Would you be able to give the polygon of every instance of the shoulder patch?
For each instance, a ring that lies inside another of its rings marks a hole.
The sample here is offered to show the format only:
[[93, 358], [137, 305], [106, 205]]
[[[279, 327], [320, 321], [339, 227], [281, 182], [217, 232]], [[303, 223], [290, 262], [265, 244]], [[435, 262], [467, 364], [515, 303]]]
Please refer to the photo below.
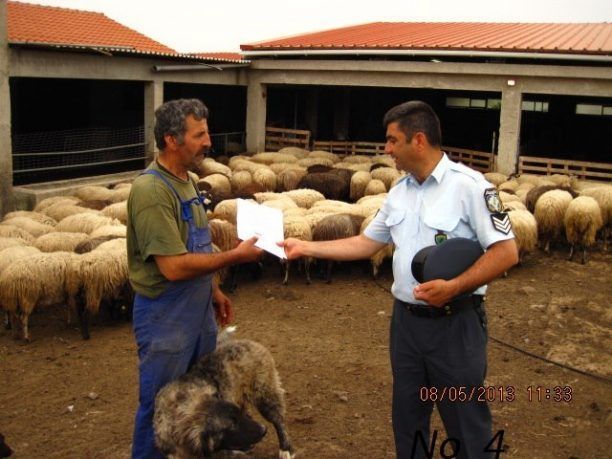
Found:
[[499, 197], [499, 194], [496, 188], [488, 188], [484, 190], [484, 199], [488, 210], [492, 213], [501, 213], [503, 209], [502, 203]]
[[491, 213], [491, 219], [494, 229], [504, 234], [508, 235], [512, 227], [511, 222], [509, 218], [507, 213], [503, 212]]

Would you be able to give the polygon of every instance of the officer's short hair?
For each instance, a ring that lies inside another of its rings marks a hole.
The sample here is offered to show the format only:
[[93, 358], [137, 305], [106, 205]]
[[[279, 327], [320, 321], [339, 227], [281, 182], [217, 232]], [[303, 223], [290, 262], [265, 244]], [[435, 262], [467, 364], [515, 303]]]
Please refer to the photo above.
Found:
[[158, 149], [162, 151], [166, 148], [166, 143], [164, 137], [166, 135], [173, 135], [181, 145], [184, 140], [184, 135], [186, 131], [186, 118], [190, 115], [197, 120], [208, 119], [209, 113], [208, 109], [199, 99], [177, 99], [163, 103], [155, 112], [155, 116], [156, 120], [154, 130], [155, 141]]
[[383, 126], [385, 130], [390, 123], [397, 122], [399, 127], [406, 136], [407, 141], [410, 141], [416, 132], [424, 132], [431, 146], [438, 147], [441, 145], [441, 131], [439, 119], [433, 109], [425, 102], [415, 100], [403, 103], [392, 108], [385, 114], [383, 121]]

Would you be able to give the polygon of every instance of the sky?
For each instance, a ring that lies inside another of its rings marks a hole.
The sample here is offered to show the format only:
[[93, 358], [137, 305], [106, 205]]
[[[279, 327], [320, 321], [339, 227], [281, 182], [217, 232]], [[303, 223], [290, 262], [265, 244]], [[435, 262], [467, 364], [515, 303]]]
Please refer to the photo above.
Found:
[[378, 2], [359, 0], [309, 0], [302, 2], [286, 0], [98, 0], [18, 0], [24, 2], [101, 12], [112, 19], [180, 52], [240, 52], [240, 45], [300, 34], [372, 22], [516, 22], [612, 22], [612, 0], [383, 0]]

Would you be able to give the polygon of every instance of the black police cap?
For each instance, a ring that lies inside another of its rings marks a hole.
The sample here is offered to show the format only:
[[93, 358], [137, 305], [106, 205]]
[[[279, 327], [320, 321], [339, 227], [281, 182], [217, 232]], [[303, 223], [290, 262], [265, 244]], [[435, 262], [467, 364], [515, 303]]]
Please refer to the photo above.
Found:
[[423, 248], [414, 256], [411, 266], [413, 276], [420, 283], [436, 279], [440, 279], [449, 280], [456, 277], [465, 271], [477, 261], [484, 252], [479, 243], [465, 238], [452, 238], [443, 242], [439, 245], [434, 245]]

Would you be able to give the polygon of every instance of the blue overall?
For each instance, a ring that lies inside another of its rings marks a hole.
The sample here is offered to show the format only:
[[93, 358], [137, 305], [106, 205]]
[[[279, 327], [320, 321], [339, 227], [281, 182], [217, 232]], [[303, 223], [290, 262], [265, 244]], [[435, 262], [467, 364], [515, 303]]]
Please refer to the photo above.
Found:
[[[132, 458], [147, 459], [165, 457], [155, 448], [154, 439], [153, 420], [155, 396], [162, 387], [182, 375], [204, 354], [212, 352], [215, 348], [217, 328], [212, 300], [212, 275], [205, 275], [194, 279], [170, 282], [164, 292], [158, 298], [150, 298], [136, 293], [133, 310], [133, 324], [136, 342], [138, 347], [140, 388], [139, 393], [139, 406], [136, 414], [132, 453]], [[193, 216], [192, 205], [203, 205], [203, 199], [198, 192], [199, 198], [183, 201], [167, 179], [156, 170], [148, 170], [143, 172], [157, 176], [165, 182], [177, 197], [181, 205], [181, 218], [188, 223], [189, 229], [187, 243], [187, 248], [190, 253], [212, 253], [212, 248], [209, 227], [197, 228]]]

